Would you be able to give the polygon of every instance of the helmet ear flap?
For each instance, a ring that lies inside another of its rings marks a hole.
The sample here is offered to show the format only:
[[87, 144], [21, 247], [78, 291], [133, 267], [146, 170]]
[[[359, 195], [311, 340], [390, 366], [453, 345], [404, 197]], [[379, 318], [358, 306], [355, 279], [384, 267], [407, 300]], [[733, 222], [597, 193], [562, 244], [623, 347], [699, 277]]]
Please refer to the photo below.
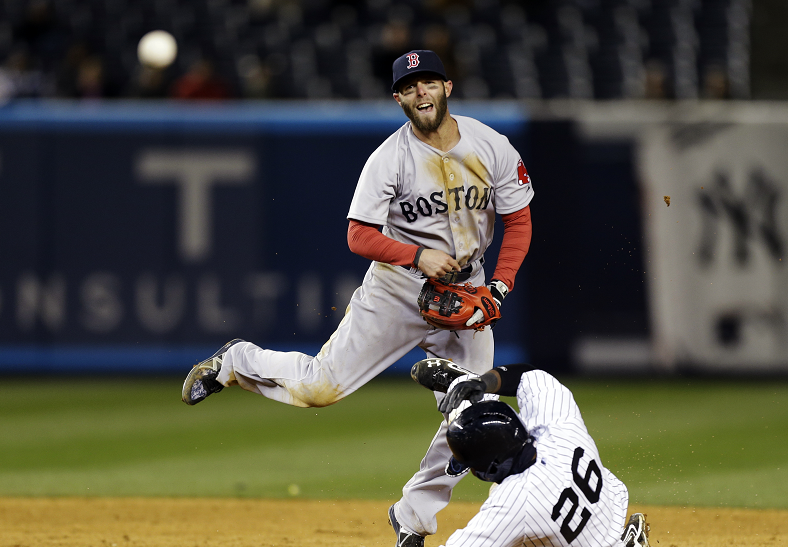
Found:
[[493, 460], [488, 467], [484, 472], [480, 471], [476, 474], [477, 478], [482, 478], [479, 476], [491, 476], [495, 475], [498, 471], [499, 467], [499, 463], [497, 460]]

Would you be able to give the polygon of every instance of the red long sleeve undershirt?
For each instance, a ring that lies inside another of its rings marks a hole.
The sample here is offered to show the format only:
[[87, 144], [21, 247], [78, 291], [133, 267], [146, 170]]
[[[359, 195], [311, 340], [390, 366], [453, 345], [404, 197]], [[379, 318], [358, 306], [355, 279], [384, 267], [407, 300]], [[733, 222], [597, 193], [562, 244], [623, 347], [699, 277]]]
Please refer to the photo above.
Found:
[[492, 278], [503, 281], [510, 290], [514, 288], [515, 277], [529, 249], [532, 235], [532, 225], [529, 205], [519, 211], [501, 216], [504, 223], [504, 233], [494, 273]]
[[[364, 258], [394, 265], [411, 265], [419, 246], [399, 242], [382, 234], [376, 225], [350, 220], [347, 237], [350, 250]], [[514, 286], [515, 277], [529, 249], [532, 232], [530, 209], [528, 205], [524, 209], [501, 216], [504, 223], [504, 234], [493, 278], [503, 281], [511, 291]]]

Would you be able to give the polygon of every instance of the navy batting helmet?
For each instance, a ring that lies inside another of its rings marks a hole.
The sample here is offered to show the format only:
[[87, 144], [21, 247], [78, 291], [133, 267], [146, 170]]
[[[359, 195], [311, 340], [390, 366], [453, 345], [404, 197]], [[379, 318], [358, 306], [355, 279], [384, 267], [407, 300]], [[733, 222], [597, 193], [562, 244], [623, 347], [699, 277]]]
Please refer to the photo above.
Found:
[[447, 440], [453, 456], [446, 471], [452, 474], [459, 474], [470, 468], [474, 475], [483, 480], [494, 482], [499, 482], [513, 471], [516, 458], [532, 440], [526, 428], [513, 408], [501, 401], [483, 401], [472, 405], [460, 413], [450, 424], [447, 431]]

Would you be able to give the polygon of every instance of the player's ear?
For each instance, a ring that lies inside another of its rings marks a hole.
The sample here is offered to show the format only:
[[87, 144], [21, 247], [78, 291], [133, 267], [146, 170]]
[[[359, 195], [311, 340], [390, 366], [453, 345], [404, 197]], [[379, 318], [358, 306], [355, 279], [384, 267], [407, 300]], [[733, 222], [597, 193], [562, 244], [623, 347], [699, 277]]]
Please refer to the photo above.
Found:
[[394, 92], [393, 95], [393, 97], [400, 106], [401, 106], [401, 101], [398, 92]]
[[450, 80], [444, 82], [445, 96], [448, 98], [451, 94], [453, 87], [453, 82]]

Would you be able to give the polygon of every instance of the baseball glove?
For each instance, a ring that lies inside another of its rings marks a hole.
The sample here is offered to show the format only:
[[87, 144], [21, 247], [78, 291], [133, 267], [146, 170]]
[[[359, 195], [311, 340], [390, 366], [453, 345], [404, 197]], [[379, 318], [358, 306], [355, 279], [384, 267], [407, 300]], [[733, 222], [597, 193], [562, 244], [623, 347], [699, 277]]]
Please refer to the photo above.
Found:
[[[418, 304], [422, 317], [431, 325], [437, 328], [449, 330], [481, 330], [487, 325], [494, 324], [501, 316], [500, 311], [489, 289], [484, 286], [474, 286], [470, 283], [462, 284], [445, 284], [436, 279], [429, 279], [424, 283], [418, 298]], [[482, 320], [468, 325], [467, 324], [477, 310], [483, 315]]]

